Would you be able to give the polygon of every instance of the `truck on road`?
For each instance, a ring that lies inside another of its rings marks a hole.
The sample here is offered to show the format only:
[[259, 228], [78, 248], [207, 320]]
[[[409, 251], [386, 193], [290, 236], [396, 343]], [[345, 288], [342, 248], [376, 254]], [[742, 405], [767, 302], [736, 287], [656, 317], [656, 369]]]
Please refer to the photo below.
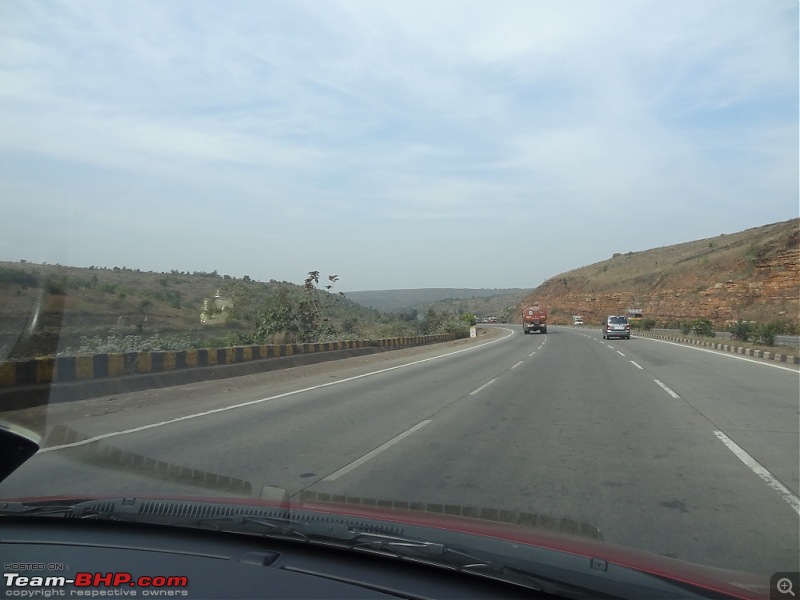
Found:
[[546, 309], [541, 307], [537, 304], [534, 304], [523, 307], [521, 315], [522, 319], [523, 331], [526, 334], [536, 331], [546, 334], [547, 332], [547, 313]]

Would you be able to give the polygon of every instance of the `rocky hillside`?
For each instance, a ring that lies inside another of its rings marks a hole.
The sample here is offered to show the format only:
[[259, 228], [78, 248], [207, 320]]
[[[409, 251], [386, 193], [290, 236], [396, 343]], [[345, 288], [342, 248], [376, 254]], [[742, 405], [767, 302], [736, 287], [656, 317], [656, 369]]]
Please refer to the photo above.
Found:
[[623, 314], [629, 308], [641, 308], [645, 317], [655, 318], [661, 326], [685, 319], [704, 317], [712, 320], [716, 326], [722, 327], [738, 319], [765, 321], [782, 319], [796, 324], [800, 318], [800, 218], [731, 234], [639, 252], [619, 253], [607, 260], [557, 275], [536, 288], [527, 299], [548, 306], [554, 323], [571, 322], [571, 314], [582, 314], [587, 324], [598, 323], [606, 314]]

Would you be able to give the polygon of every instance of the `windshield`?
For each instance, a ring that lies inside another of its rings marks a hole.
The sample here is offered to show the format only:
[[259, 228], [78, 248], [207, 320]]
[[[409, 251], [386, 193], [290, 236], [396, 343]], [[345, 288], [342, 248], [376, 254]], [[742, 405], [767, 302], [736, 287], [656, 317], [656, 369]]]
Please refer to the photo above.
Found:
[[[449, 514], [590, 539], [695, 564], [770, 576], [800, 568], [798, 305], [798, 7], [796, 2], [581, 2], [331, 1], [315, 2], [37, 2], [5, 0], [0, 9], [0, 420], [41, 436], [40, 451], [0, 484], [0, 498], [184, 497], [348, 504]], [[539, 307], [535, 322], [523, 318], [528, 306]]]

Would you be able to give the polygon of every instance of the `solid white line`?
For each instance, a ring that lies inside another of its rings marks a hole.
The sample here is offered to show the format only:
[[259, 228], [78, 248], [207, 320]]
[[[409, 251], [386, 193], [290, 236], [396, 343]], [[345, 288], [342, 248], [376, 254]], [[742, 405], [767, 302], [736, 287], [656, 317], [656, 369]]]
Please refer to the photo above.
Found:
[[322, 479], [323, 482], [333, 481], [354, 469], [415, 432], [431, 422], [431, 420], [424, 420], [416, 425], [388, 441], [361, 457]]
[[624, 354], [620, 351], [617, 350], [617, 353], [622, 356], [624, 357], [626, 355]]
[[642, 367], [637, 363], [636, 362], [631, 360], [630, 362], [639, 369], [642, 370], [643, 370], [643, 367]]
[[192, 414], [164, 421], [149, 424], [129, 429], [106, 433], [75, 442], [40, 449], [37, 454], [86, 445], [101, 440], [147, 430], [214, 414], [258, 404], [315, 390], [356, 380], [408, 367], [474, 350], [489, 345], [503, 341], [514, 335], [514, 331], [506, 329], [510, 334], [498, 339], [467, 348], [431, 357], [346, 378], [263, 398]]
[[658, 379], [653, 380], [671, 396], [676, 399], [680, 399], [680, 396], [670, 388]]
[[764, 366], [766, 366], [788, 371], [795, 373], [799, 373], [797, 369], [758, 360], [738, 355], [720, 351], [692, 346], [668, 341], [645, 337], [637, 337], [637, 339], [646, 340], [678, 346], [682, 348], [711, 353], [723, 357], [741, 360]]
[[520, 361], [511, 367], [510, 366], [510, 370], [512, 370], [524, 363], [524, 361]]
[[774, 475], [739, 446], [721, 431], [714, 431], [715, 435], [747, 466], [773, 489], [778, 492], [785, 501], [800, 515], [800, 498], [796, 495], [777, 479]]
[[495, 378], [469, 393], [470, 396], [476, 395], [478, 393], [496, 381], [497, 381], [497, 378]]

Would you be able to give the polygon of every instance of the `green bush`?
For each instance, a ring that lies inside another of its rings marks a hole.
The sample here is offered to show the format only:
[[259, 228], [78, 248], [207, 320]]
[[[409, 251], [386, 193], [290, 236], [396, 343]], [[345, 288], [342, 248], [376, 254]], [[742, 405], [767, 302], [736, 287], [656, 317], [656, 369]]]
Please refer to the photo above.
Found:
[[694, 319], [691, 323], [691, 330], [697, 335], [705, 337], [715, 337], [715, 331], [714, 333], [713, 323], [709, 319], [703, 318]]
[[683, 335], [687, 335], [691, 333], [692, 329], [692, 325], [690, 322], [686, 321], [682, 321], [679, 325], [680, 330]]
[[648, 318], [644, 318], [640, 321], [639, 326], [643, 331], [651, 331], [655, 327], [656, 323], [655, 319]]
[[756, 329], [756, 334], [760, 343], [767, 346], [775, 346], [776, 338], [779, 332], [780, 324], [778, 321], [772, 321], [764, 324], [759, 324]]
[[778, 319], [765, 323], [757, 323], [739, 320], [731, 327], [730, 332], [734, 339], [744, 342], [750, 341], [768, 346], [775, 346], [777, 335], [794, 335], [798, 329], [795, 324], [784, 319]]
[[62, 296], [66, 294], [66, 278], [64, 277], [59, 278], [51, 277], [46, 280], [45, 287], [48, 294], [53, 295]]
[[783, 318], [774, 320], [774, 321], [773, 322], [777, 328], [777, 334], [782, 335], [797, 335], [800, 330], [797, 322], [793, 322]]
[[7, 283], [20, 285], [24, 289], [31, 287], [38, 287], [40, 280], [38, 275], [18, 269], [4, 268], [0, 268], [0, 284], [5, 284]]
[[749, 341], [756, 333], [756, 328], [754, 324], [747, 321], [739, 320], [731, 327], [730, 332], [733, 339], [745, 342]]

